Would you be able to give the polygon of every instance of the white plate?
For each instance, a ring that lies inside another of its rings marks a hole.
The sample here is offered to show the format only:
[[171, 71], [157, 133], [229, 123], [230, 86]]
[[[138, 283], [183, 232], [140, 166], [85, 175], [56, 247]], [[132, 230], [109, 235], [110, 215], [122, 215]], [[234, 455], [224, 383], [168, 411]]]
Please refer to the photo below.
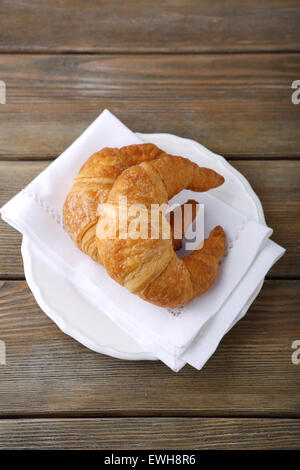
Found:
[[[65, 333], [92, 350], [122, 359], [133, 360], [156, 360], [157, 358], [144, 350], [135, 340], [126, 334], [103, 313], [88, 303], [72, 285], [62, 275], [49, 265], [43, 255], [30, 240], [23, 237], [22, 252], [26, 280], [37, 302], [41, 308], [58, 326]], [[195, 141], [168, 134], [136, 134], [140, 139], [146, 142], [152, 142], [167, 152], [191, 158], [201, 166], [206, 166], [216, 170], [225, 177], [225, 182], [222, 186], [214, 191], [214, 195], [239, 210], [243, 212], [256, 221], [265, 224], [262, 206], [257, 196], [246, 179], [222, 157], [213, 153]], [[240, 317], [244, 315], [258, 294], [262, 286], [262, 282], [253, 295], [239, 316]]]

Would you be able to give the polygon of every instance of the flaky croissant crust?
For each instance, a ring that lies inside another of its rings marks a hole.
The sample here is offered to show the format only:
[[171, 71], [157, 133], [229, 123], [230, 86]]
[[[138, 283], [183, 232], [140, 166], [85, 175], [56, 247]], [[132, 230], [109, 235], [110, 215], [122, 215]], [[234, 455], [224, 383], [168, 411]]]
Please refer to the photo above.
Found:
[[[100, 227], [101, 223], [111, 224], [109, 213], [104, 213], [98, 223], [96, 235], [99, 255], [109, 275], [117, 282], [145, 300], [162, 307], [175, 307], [189, 301], [196, 296], [205, 292], [216, 279], [219, 261], [225, 249], [226, 239], [223, 229], [219, 226], [211, 232], [209, 238], [205, 240], [203, 248], [195, 251], [190, 255], [183, 259], [178, 258], [174, 250], [171, 239], [125, 239], [105, 237]], [[206, 191], [223, 183], [224, 178], [212, 170], [199, 167], [188, 159], [165, 154], [154, 160], [145, 161], [123, 171], [115, 181], [106, 199], [108, 203], [117, 206], [120, 197], [126, 197], [128, 204], [142, 204], [148, 208], [153, 204], [161, 204], [165, 203], [182, 189], [189, 189], [195, 191]]]
[[106, 202], [108, 194], [118, 176], [125, 170], [133, 165], [159, 158], [166, 153], [151, 143], [126, 146], [121, 148], [105, 148], [93, 154], [81, 168], [66, 198], [63, 208], [63, 216], [65, 228], [72, 239], [79, 248], [95, 260], [100, 263], [102, 262], [97, 249], [96, 238], [96, 225], [99, 219], [98, 208], [99, 204]]
[[[144, 144], [127, 146], [120, 148], [104, 148], [92, 155], [81, 168], [66, 198], [63, 208], [63, 217], [66, 230], [76, 245], [86, 254], [99, 263], [102, 263], [97, 247], [96, 240], [96, 227], [99, 217], [98, 209], [99, 205], [106, 202], [108, 194], [118, 176], [126, 169], [142, 162], [151, 161], [167, 154], [153, 144], [148, 143]], [[172, 240], [175, 249], [179, 248], [181, 242], [180, 238]], [[194, 206], [196, 206], [196, 201], [188, 201]], [[171, 216], [171, 228], [175, 222]]]

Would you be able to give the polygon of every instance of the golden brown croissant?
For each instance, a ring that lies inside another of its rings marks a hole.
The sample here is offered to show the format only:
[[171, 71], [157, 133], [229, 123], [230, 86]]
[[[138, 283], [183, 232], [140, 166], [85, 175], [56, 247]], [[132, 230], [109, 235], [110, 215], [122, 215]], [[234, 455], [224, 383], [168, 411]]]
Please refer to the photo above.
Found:
[[119, 203], [126, 198], [128, 206], [142, 204], [149, 212], [152, 204], [166, 204], [175, 194], [184, 189], [189, 189], [195, 191], [205, 191], [218, 186], [224, 182], [224, 178], [212, 170], [205, 168], [201, 168], [187, 159], [180, 157], [165, 155], [155, 160], [148, 161], [131, 167], [124, 171], [116, 180], [107, 198], [107, 203], [117, 211], [104, 211], [99, 220], [96, 233], [99, 254], [108, 273], [113, 279], [133, 293], [137, 294], [142, 298], [159, 306], [172, 308], [189, 301], [194, 297], [206, 291], [216, 279], [219, 261], [225, 249], [226, 239], [223, 229], [219, 226], [215, 228], [204, 242], [203, 248], [195, 251], [184, 259], [177, 258], [171, 239], [163, 239], [161, 229], [162, 219], [159, 220], [159, 238], [121, 238], [118, 232], [116, 237], [105, 231], [103, 227], [111, 227], [114, 222], [112, 217], [119, 216], [120, 207]]
[[[118, 176], [127, 168], [145, 161], [156, 159], [167, 154], [150, 142], [145, 144], [125, 146], [121, 148], [104, 148], [98, 152], [94, 153], [81, 168], [66, 198], [63, 208], [63, 215], [65, 228], [77, 246], [96, 261], [101, 263], [101, 259], [98, 252], [96, 242], [96, 227], [99, 217], [97, 211], [98, 205], [105, 202], [108, 194]], [[179, 247], [181, 240], [179, 238], [174, 242], [177, 249]], [[172, 217], [171, 226], [173, 225], [174, 220]]]

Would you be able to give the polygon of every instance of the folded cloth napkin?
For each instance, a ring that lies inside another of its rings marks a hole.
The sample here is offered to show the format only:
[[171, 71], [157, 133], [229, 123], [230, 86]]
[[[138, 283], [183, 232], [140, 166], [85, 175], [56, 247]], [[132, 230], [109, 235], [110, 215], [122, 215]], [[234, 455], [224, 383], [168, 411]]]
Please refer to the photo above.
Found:
[[[187, 362], [200, 369], [213, 352], [224, 335], [238, 319], [242, 311], [274, 262], [284, 253], [283, 249], [268, 239], [272, 232], [270, 228], [256, 222], [216, 198], [210, 193], [192, 193], [193, 198], [204, 204], [205, 210], [205, 230], [206, 234], [216, 225], [222, 225], [227, 235], [227, 253], [221, 264], [217, 281], [205, 294], [195, 299], [180, 309], [172, 311], [149, 304], [117, 284], [108, 276], [104, 268], [93, 261], [75, 246], [63, 228], [62, 207], [66, 196], [79, 169], [92, 153], [106, 146], [119, 147], [142, 142], [142, 141], [106, 109], [71, 146], [23, 190], [2, 207], [1, 214], [4, 220], [28, 237], [48, 256], [48, 262], [63, 273], [83, 294], [89, 300], [147, 349], [177, 372]], [[189, 191], [185, 191], [175, 197], [177, 203], [185, 202], [191, 195]]]

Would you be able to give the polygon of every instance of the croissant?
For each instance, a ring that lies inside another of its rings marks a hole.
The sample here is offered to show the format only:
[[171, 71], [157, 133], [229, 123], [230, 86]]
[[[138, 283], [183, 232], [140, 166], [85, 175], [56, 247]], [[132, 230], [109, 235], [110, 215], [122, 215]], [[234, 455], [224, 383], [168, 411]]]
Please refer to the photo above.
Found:
[[162, 219], [159, 219], [159, 238], [137, 238], [113, 236], [103, 228], [110, 227], [115, 221], [111, 218], [120, 210], [119, 201], [125, 197], [128, 205], [142, 204], [149, 212], [152, 204], [166, 204], [168, 200], [183, 189], [189, 189], [195, 191], [205, 191], [219, 186], [224, 182], [224, 178], [212, 170], [199, 167], [188, 159], [165, 154], [157, 159], [140, 163], [125, 170], [115, 181], [107, 197], [107, 204], [115, 208], [117, 212], [103, 211], [97, 224], [96, 235], [99, 255], [109, 275], [117, 282], [133, 293], [138, 295], [143, 299], [159, 306], [172, 308], [187, 302], [206, 291], [216, 279], [218, 270], [218, 263], [224, 252], [226, 243], [226, 237], [222, 227], [218, 226], [213, 229], [208, 237], [204, 242], [203, 248], [195, 251], [185, 258], [181, 259], [176, 255], [171, 238], [167, 239], [163, 238], [161, 229]]
[[[97, 210], [98, 206], [106, 201], [109, 192], [118, 176], [126, 169], [134, 165], [144, 162], [156, 159], [167, 154], [153, 144], [147, 142], [146, 144], [125, 146], [121, 148], [105, 148], [93, 154], [81, 168], [66, 198], [63, 208], [63, 215], [65, 228], [72, 239], [78, 247], [96, 261], [102, 263], [101, 257], [97, 249], [96, 238], [96, 227], [99, 217]], [[180, 239], [175, 239], [174, 244], [176, 249], [180, 244]], [[173, 218], [170, 224], [173, 225]]]

